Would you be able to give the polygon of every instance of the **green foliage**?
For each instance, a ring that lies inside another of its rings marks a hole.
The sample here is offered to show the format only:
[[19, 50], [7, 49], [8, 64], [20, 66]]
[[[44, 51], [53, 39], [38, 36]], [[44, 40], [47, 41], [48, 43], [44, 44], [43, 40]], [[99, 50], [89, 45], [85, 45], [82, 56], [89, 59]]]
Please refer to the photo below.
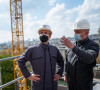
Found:
[[11, 49], [4, 49], [0, 52], [0, 56], [2, 55], [6, 56], [4, 55], [9, 55], [13, 52], [12, 51]]
[[27, 89], [30, 90], [31, 90], [31, 80], [27, 79]]
[[63, 82], [65, 81], [62, 79], [60, 79], [58, 83], [58, 85], [60, 85], [67, 86], [67, 82]]
[[100, 44], [99, 42], [99, 46], [100, 48]]
[[100, 64], [100, 52], [99, 50], [99, 55], [97, 59], [97, 64]]
[[[5, 61], [0, 63], [2, 69], [1, 70], [2, 84], [2, 85], [11, 81], [14, 80], [14, 71], [13, 64], [13, 60], [8, 60], [10, 61]], [[11, 84], [13, 85], [10, 85], [5, 88], [2, 89], [4, 90], [15, 90], [15, 84]], [[27, 82], [28, 90], [31, 90], [31, 81], [27, 79]], [[11, 57], [11, 55], [0, 55], [0, 59]], [[29, 67], [28, 69], [31, 71], [32, 71]]]
[[[0, 63], [1, 67], [1, 74], [2, 80], [2, 84], [4, 84], [13, 80], [14, 80], [14, 75], [13, 64], [13, 60], [9, 60], [9, 61], [2, 62]], [[10, 85], [7, 87], [2, 89], [5, 90], [14, 90], [15, 86], [14, 84]], [[4, 56], [0, 56], [0, 59], [4, 58], [11, 57], [11, 55], [2, 55]]]
[[0, 59], [11, 57], [11, 55], [0, 55]]

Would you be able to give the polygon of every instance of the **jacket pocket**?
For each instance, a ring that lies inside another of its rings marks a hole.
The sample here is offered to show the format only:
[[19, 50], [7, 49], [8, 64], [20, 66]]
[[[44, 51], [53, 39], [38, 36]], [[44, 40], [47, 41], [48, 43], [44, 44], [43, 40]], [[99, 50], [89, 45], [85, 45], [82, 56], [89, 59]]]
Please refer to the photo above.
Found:
[[43, 63], [43, 56], [37, 55], [33, 56], [32, 57], [31, 64], [33, 68], [33, 70], [39, 70], [41, 67]]
[[57, 60], [57, 56], [53, 54], [52, 57], [53, 61], [56, 61]]
[[57, 70], [56, 64], [57, 58], [57, 56], [53, 54], [52, 57], [52, 66], [53, 70], [53, 74], [54, 76]]
[[43, 58], [42, 56], [37, 56], [39, 57], [33, 57], [32, 60], [37, 60]]
[[39, 60], [44, 57], [43, 56], [43, 55], [35, 53], [36, 54], [32, 55], [32, 60]]

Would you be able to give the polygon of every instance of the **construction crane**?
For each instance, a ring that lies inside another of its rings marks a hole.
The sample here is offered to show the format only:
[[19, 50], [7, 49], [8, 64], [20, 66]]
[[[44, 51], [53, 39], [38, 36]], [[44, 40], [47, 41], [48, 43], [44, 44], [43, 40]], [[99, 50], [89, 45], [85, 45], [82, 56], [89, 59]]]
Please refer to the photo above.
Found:
[[[25, 50], [24, 49], [24, 41], [23, 26], [23, 22], [22, 7], [22, 0], [10, 0], [10, 11], [11, 21], [11, 25], [12, 39], [12, 55], [15, 56], [21, 55]], [[15, 79], [22, 76], [22, 74], [18, 66], [18, 59], [14, 59], [13, 61], [14, 69], [14, 79]], [[19, 90], [27, 90], [27, 82], [25, 78], [22, 79], [18, 81]]]

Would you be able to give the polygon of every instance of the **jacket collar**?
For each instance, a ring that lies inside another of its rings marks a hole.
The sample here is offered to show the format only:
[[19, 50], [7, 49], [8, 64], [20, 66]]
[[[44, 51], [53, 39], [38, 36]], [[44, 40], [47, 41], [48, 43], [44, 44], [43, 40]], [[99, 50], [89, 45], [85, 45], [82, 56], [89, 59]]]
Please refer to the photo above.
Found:
[[49, 47], [50, 46], [48, 42], [48, 46], [47, 44], [40, 43], [39, 45], [45, 50], [47, 50]]
[[76, 41], [76, 45], [80, 46], [81, 45], [82, 45], [89, 40], [88, 36], [86, 39], [80, 41]]

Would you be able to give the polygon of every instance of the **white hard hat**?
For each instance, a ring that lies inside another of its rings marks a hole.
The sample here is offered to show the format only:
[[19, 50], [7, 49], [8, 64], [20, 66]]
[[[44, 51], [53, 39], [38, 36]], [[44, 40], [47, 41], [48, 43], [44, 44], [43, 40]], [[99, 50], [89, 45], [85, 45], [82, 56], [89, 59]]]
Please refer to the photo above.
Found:
[[42, 25], [38, 31], [39, 34], [41, 32], [39, 31], [46, 30], [50, 32], [50, 34], [52, 34], [51, 27], [48, 25]]
[[90, 30], [90, 26], [89, 22], [85, 19], [79, 19], [81, 20], [77, 20], [74, 26], [74, 29], [77, 29], [82, 30], [80, 29], [84, 29], [88, 30], [86, 29]]

